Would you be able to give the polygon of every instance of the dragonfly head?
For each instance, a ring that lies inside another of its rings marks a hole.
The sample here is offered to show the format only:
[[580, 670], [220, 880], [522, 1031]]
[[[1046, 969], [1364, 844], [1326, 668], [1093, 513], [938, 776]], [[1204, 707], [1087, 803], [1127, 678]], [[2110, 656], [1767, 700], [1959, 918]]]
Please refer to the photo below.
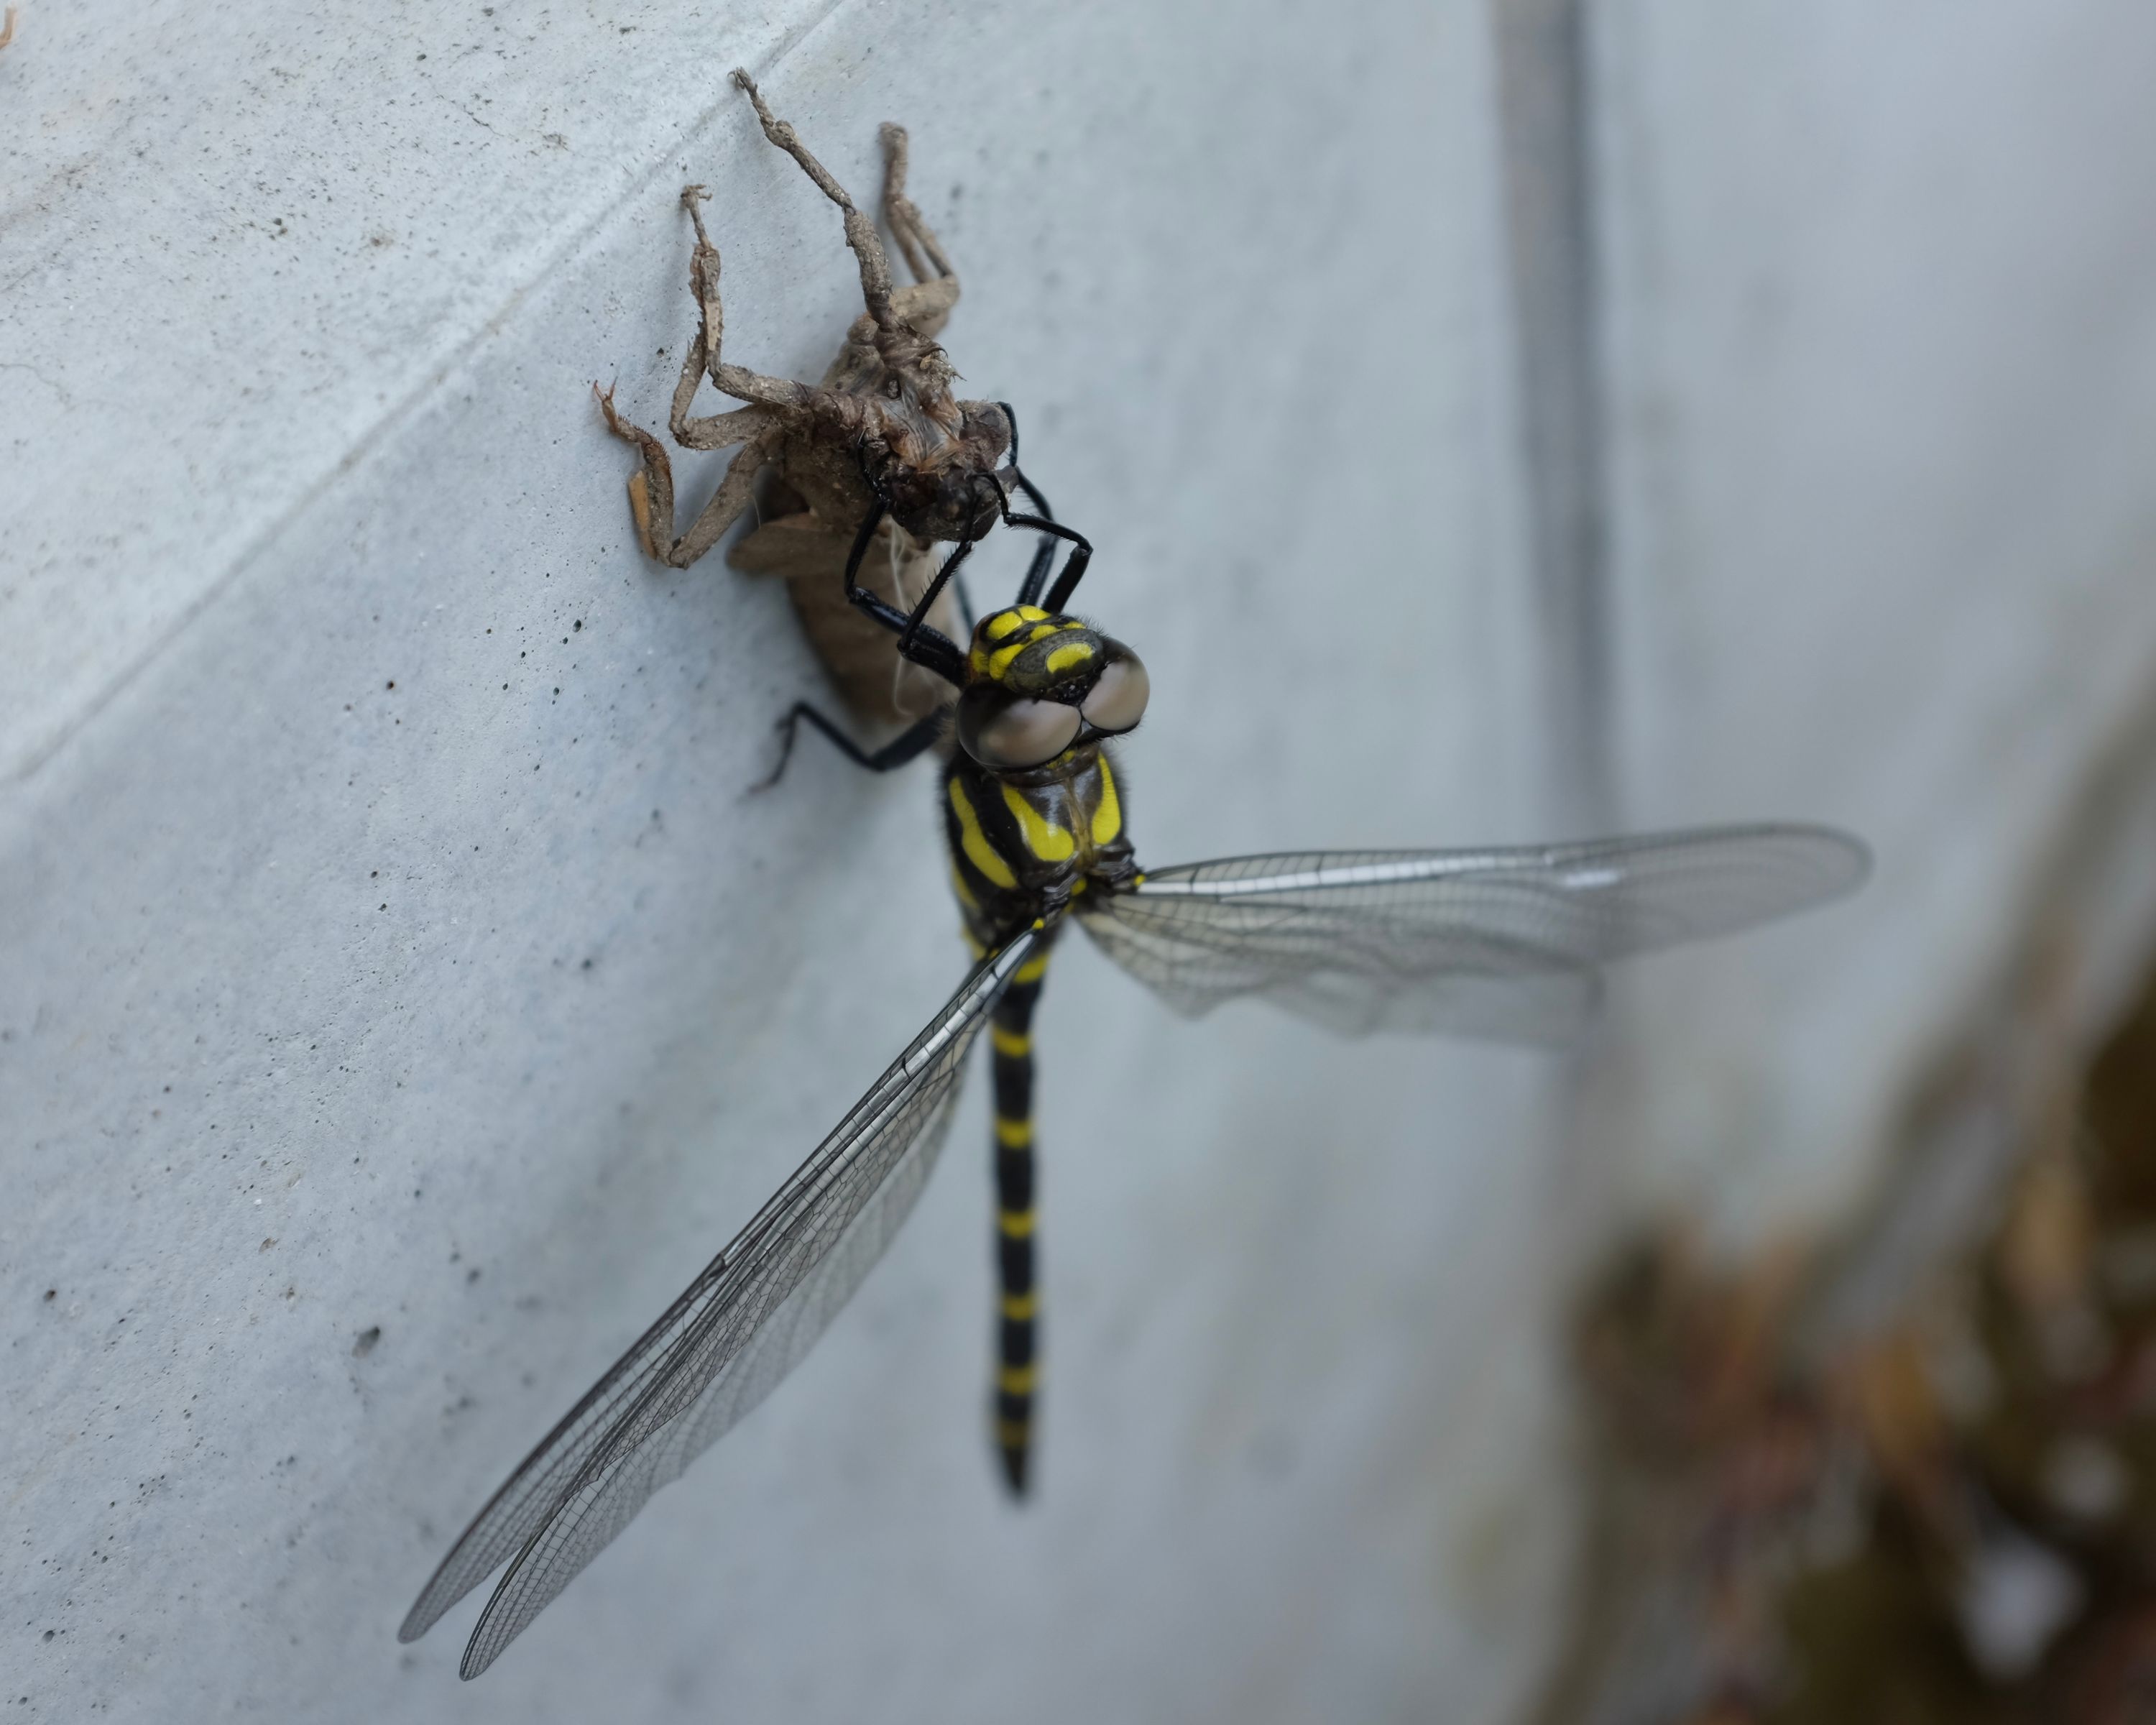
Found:
[[957, 716], [957, 736], [968, 756], [994, 770], [1019, 771], [1045, 764], [1081, 742], [1127, 732], [1138, 725], [1147, 705], [1150, 685], [1143, 664], [1128, 647], [1075, 618], [1021, 604], [983, 618], [975, 629]]

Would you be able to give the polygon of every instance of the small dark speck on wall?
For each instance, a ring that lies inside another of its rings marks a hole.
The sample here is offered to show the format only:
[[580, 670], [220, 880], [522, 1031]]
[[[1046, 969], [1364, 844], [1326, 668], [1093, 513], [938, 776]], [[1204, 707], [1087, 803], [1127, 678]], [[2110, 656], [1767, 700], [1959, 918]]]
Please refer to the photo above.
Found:
[[371, 1326], [358, 1333], [352, 1350], [354, 1357], [360, 1358], [367, 1355], [380, 1340], [382, 1332], [378, 1326]]

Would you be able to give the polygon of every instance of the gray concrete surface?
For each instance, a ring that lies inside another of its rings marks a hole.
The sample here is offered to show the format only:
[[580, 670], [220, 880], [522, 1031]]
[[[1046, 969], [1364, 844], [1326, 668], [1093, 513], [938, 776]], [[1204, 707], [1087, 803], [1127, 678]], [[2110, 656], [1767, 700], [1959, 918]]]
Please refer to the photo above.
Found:
[[1101, 547], [1085, 599], [1149, 657], [1158, 695], [1127, 769], [1144, 854], [1163, 860], [1293, 845], [1527, 837], [1543, 828], [1483, 21], [1468, 5], [1381, 7], [1345, 33], [1328, 8], [828, 6], [170, 12], [31, 8], [0, 71], [20, 141], [5, 227], [5, 788], [0, 803], [0, 1118], [7, 1122], [7, 1717], [44, 1719], [1156, 1718], [1506, 1713], [1547, 1641], [1566, 1547], [1541, 1309], [1544, 1060], [1489, 1050], [1337, 1043], [1252, 1009], [1187, 1027], [1084, 951], [1063, 957], [1043, 1011], [1048, 1396], [1041, 1499], [1021, 1514], [998, 1500], [982, 1428], [989, 1308], [985, 1114], [978, 1096], [900, 1245], [798, 1378], [644, 1517], [479, 1685], [453, 1675], [470, 1605], [407, 1651], [393, 1628], [448, 1540], [512, 1462], [690, 1276], [935, 1006], [963, 968], [921, 773], [876, 784], [812, 752], [776, 794], [747, 799], [783, 705], [819, 683], [780, 593], [713, 566], [670, 576], [639, 559], [588, 380], [657, 420], [689, 326], [681, 182], [711, 183], [734, 353], [777, 370], [819, 371], [856, 293], [832, 211], [756, 135], [723, 70], [740, 59], [850, 185], [871, 187], [879, 120], [914, 127], [916, 192], [965, 277], [950, 347], [972, 386], [1024, 408], [1029, 466]]
[[1845, 912], [1709, 963], [1683, 959], [1640, 974], [1606, 1092], [1614, 1122], [1597, 1147], [1632, 1165], [1631, 1191], [1681, 1197], [1738, 1236], [1794, 1227], [1864, 1202], [1921, 1076], [2018, 987], [2035, 940], [2068, 948], [2097, 999], [2135, 972], [2152, 932], [2138, 894], [2086, 902], [2061, 884], [2106, 818], [2156, 775], [2156, 12], [2097, 0], [2035, 8], [1924, 3], [1890, 20], [1857, 0], [1804, 8], [1640, 0], [1595, 13], [1609, 391], [1616, 798], [1628, 822], [1650, 825], [1714, 810], [1797, 811], [1845, 821], [1873, 841], [1880, 867], [1865, 896]]
[[[0, 1717], [282, 1720], [1509, 1718], [1556, 1638], [1573, 1522], [1549, 1322], [1578, 1244], [1650, 1197], [1678, 1194], [1743, 1232], [1861, 1191], [1902, 1087], [2024, 931], [2036, 876], [2101, 763], [2133, 760], [2156, 649], [2143, 463], [2152, 410], [2148, 23], [2121, 0], [2024, 8], [1611, 5], [1588, 35], [1592, 245], [1595, 340], [1604, 520], [1606, 640], [1552, 639], [1519, 363], [1558, 292], [1521, 290], [1520, 136], [1483, 5], [1009, 4], [209, 8], [29, 5], [0, 67], [10, 169], [0, 196], [0, 1173], [5, 1358]], [[1157, 860], [1306, 845], [1517, 839], [1568, 828], [1597, 798], [1638, 826], [1783, 814], [1846, 821], [1881, 846], [1876, 891], [1831, 917], [1640, 973], [1579, 1091], [1541, 1056], [1398, 1041], [1349, 1046], [1250, 1008], [1186, 1026], [1074, 943], [1042, 1009], [1047, 1376], [1042, 1496], [1021, 1514], [998, 1500], [981, 1428], [989, 1305], [984, 1111], [978, 1094], [897, 1248], [794, 1380], [649, 1511], [476, 1686], [453, 1674], [470, 1604], [408, 1650], [394, 1625], [463, 1518], [879, 1071], [963, 968], [921, 773], [876, 783], [809, 752], [779, 792], [750, 799], [783, 706], [819, 684], [780, 593], [716, 567], [664, 574], [638, 556], [589, 380], [655, 423], [689, 328], [680, 182], [708, 182], [737, 357], [813, 376], [855, 294], [832, 211], [757, 136], [722, 74], [738, 60], [857, 192], [872, 187], [878, 121], [913, 126], [916, 194], [965, 278], [949, 347], [972, 387], [1024, 411], [1029, 467], [1101, 548], [1083, 597], [1153, 668], [1154, 711], [1125, 755], [1135, 831]], [[1592, 648], [1607, 672], [1607, 783], [1569, 783], [1550, 685]]]

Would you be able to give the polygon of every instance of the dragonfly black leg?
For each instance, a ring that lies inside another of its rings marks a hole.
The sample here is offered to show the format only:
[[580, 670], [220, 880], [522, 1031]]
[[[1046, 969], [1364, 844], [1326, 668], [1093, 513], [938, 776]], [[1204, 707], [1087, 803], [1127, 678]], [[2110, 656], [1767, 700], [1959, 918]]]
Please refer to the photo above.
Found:
[[995, 1107], [994, 1125], [999, 1297], [993, 1433], [1009, 1490], [1017, 1497], [1026, 1493], [1038, 1378], [1037, 1318], [1039, 1303], [1034, 1233], [1035, 1169], [1033, 1135], [1033, 1071], [1030, 1024], [1050, 954], [1045, 950], [1019, 968], [996, 1007], [991, 1025]]
[[963, 686], [965, 656], [957, 644], [924, 622], [927, 610], [944, 582], [952, 577], [971, 549], [972, 541], [963, 542], [942, 565], [921, 599], [909, 615], [858, 584], [858, 574], [868, 547], [886, 511], [880, 501], [865, 513], [850, 550], [843, 575], [843, 591], [848, 602], [901, 638], [897, 644], [901, 656], [931, 670], [956, 687]]
[[881, 747], [872, 751], [862, 748], [833, 720], [808, 703], [798, 701], [777, 726], [784, 733], [779, 760], [769, 775], [751, 788], [757, 792], [776, 786], [788, 765], [799, 723], [805, 719], [845, 757], [864, 769], [878, 773], [890, 772], [911, 762], [932, 746], [942, 732], [947, 715], [942, 709], [926, 716]]
[[1045, 516], [1006, 513], [1003, 518], [1009, 526], [1033, 529], [1043, 534], [1045, 542], [1038, 550], [1020, 589], [1018, 603], [1027, 605], [1044, 603], [1040, 592], [1053, 560], [1055, 539], [1070, 541], [1073, 549], [1063, 571], [1046, 595], [1045, 603], [1050, 611], [1060, 611], [1080, 582], [1090, 561], [1092, 547], [1085, 536]]
[[[1067, 574], [1057, 589], [1062, 600], [1066, 600], [1081, 575], [1091, 554], [1091, 546], [1080, 536], [1059, 529], [1050, 502], [1019, 466], [1019, 430], [1014, 408], [1008, 403], [998, 403], [1010, 429], [1007, 470], [1014, 485], [1034, 506], [1033, 520], [1055, 531], [1045, 532], [1019, 588], [1018, 603], [1037, 604], [1047, 583], [1059, 533], [1075, 542], [1084, 555], [1073, 557], [1077, 574]], [[1004, 520], [1014, 523], [1029, 519], [1014, 516], [1005, 505]], [[1060, 603], [1051, 600], [1049, 609], [1060, 609]], [[967, 619], [969, 630], [973, 620], [969, 613]]]

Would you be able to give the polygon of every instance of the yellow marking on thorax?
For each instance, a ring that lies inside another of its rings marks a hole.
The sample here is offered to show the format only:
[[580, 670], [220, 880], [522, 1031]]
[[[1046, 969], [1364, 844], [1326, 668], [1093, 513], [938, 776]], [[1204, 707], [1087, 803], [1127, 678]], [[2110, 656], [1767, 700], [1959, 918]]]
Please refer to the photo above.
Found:
[[965, 856], [985, 878], [996, 886], [1009, 890], [1016, 886], [1015, 877], [1007, 861], [989, 845], [977, 814], [960, 782], [954, 778], [949, 783], [949, 798], [961, 828], [961, 848]]
[[970, 910], [978, 910], [978, 900], [968, 884], [962, 872], [954, 861], [951, 864], [950, 873], [955, 895], [964, 908]]
[[1029, 1120], [1011, 1120], [999, 1117], [995, 1119], [995, 1135], [999, 1146], [1014, 1150], [1030, 1148], [1033, 1140], [1033, 1129]]
[[1075, 839], [1070, 831], [1048, 820], [1014, 787], [1006, 784], [1000, 787], [1005, 804], [1019, 825], [1021, 835], [1029, 850], [1040, 860], [1054, 863], [1068, 860], [1075, 851]]
[[1102, 791], [1101, 799], [1091, 817], [1090, 832], [1094, 847], [1104, 847], [1112, 842], [1120, 834], [1122, 824], [1118, 794], [1109, 762], [1104, 752], [1098, 760]]
[[1029, 1237], [1034, 1230], [1034, 1218], [1032, 1210], [1007, 1211], [999, 1213], [998, 1221], [999, 1231], [1007, 1237], [1015, 1239]]
[[996, 1055], [1008, 1058], [1021, 1058], [1029, 1055], [1031, 1050], [1031, 1039], [1029, 1034], [1009, 1032], [998, 1024], [992, 1024], [990, 1031], [992, 1046]]

